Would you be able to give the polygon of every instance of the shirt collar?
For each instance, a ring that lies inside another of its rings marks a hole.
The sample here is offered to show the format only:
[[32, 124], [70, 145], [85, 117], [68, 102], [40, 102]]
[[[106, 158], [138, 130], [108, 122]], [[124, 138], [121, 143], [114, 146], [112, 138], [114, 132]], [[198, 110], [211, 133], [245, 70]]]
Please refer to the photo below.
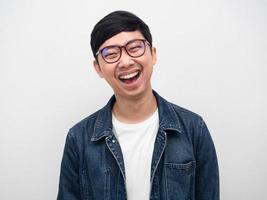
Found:
[[[168, 131], [172, 132], [181, 133], [181, 127], [179, 119], [173, 107], [174, 105], [170, 103], [159, 95], [158, 93], [153, 90], [153, 93], [156, 98], [159, 114], [159, 129]], [[105, 106], [98, 112], [95, 123], [94, 128], [93, 134], [91, 138], [91, 141], [96, 141], [111, 134], [112, 134], [112, 108], [116, 100], [114, 95], [113, 95]]]

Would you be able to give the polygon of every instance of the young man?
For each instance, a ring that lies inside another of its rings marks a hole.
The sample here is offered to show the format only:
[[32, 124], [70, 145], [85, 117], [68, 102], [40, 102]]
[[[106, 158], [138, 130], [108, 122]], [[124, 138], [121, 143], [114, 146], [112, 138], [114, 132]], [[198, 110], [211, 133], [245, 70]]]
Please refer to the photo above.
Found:
[[152, 37], [148, 26], [139, 18], [131, 13], [123, 11], [115, 11], [106, 16], [95, 25], [91, 35], [91, 46], [95, 59], [93, 66], [100, 77], [105, 79], [114, 91], [114, 95], [103, 108], [80, 122], [70, 129], [67, 137], [62, 161], [59, 187], [58, 200], [99, 200], [103, 199], [121, 200], [125, 199], [134, 200], [187, 200], [219, 200], [219, 177], [217, 160], [214, 146], [207, 127], [201, 117], [194, 113], [168, 102], [153, 90], [151, 84], [151, 76], [156, 60], [156, 50], [152, 43]]

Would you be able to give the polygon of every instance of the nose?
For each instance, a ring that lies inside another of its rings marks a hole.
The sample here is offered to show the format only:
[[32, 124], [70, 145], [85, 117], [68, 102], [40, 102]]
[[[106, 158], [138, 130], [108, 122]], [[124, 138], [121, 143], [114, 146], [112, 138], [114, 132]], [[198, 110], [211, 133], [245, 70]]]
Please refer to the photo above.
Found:
[[134, 63], [134, 62], [133, 58], [128, 55], [125, 49], [126, 48], [122, 48], [121, 57], [119, 61], [119, 67], [128, 67], [133, 65]]

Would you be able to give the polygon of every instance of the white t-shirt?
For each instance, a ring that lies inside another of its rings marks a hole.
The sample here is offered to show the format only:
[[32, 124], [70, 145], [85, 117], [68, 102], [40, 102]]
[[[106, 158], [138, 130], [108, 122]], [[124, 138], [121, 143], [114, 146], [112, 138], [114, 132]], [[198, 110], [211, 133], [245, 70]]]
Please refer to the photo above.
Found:
[[154, 114], [149, 118], [142, 122], [135, 124], [129, 124], [123, 123], [117, 120], [114, 115], [112, 117], [113, 131], [118, 140], [120, 144], [123, 156], [125, 168], [126, 178], [127, 200], [148, 200], [150, 193], [150, 183], [151, 165], [155, 139], [156, 137], [159, 126], [159, 121], [158, 110], [156, 110]]

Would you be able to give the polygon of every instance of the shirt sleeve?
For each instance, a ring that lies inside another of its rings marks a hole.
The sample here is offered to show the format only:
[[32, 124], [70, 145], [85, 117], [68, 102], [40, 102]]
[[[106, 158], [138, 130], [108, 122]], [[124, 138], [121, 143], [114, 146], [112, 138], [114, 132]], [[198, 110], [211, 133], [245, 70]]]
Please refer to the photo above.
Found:
[[204, 121], [201, 118], [198, 125], [198, 132], [199, 132], [197, 141], [196, 152], [196, 183], [195, 188], [196, 200], [220, 200], [219, 187], [219, 171], [217, 157], [215, 147], [212, 139], [208, 129]]
[[79, 157], [76, 145], [75, 146], [74, 138], [71, 131], [67, 135], [66, 139], [65, 144], [61, 166], [60, 174], [59, 187], [58, 193], [57, 200], [80, 200], [81, 198], [80, 192], [79, 175]]

